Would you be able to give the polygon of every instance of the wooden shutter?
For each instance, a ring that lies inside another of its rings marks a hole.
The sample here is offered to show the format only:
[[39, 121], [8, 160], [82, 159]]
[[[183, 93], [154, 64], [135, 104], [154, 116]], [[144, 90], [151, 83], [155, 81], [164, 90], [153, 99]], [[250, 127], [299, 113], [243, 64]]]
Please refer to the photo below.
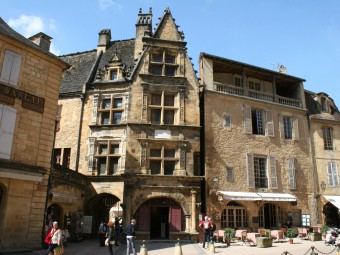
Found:
[[180, 232], [181, 230], [181, 208], [179, 207], [170, 207], [170, 231]]
[[146, 231], [150, 230], [150, 206], [148, 205], [141, 205], [138, 211], [138, 218], [137, 222], [138, 226], [138, 230], [142, 230]]
[[11, 152], [13, 140], [14, 130], [15, 129], [16, 117], [17, 112], [15, 108], [9, 107], [5, 105], [0, 105], [0, 110], [1, 114], [0, 119], [0, 158], [6, 159], [10, 159]]
[[333, 187], [339, 185], [338, 177], [338, 173], [336, 163], [334, 162], [328, 162], [327, 165], [328, 184]]
[[250, 106], [244, 105], [244, 127], [245, 133], [252, 134], [252, 123], [251, 108]]
[[249, 188], [255, 188], [255, 183], [254, 166], [254, 158], [253, 154], [249, 154], [251, 153], [247, 154], [246, 162], [247, 164], [247, 183]]
[[62, 106], [64, 105], [58, 105], [56, 119], [56, 131], [59, 131], [60, 129], [60, 122], [61, 116]]
[[279, 121], [279, 125], [280, 137], [281, 139], [285, 139], [284, 128], [283, 120], [283, 116], [281, 115], [278, 116]]
[[289, 189], [296, 189], [296, 176], [295, 178], [296, 173], [295, 158], [288, 158], [288, 164], [287, 162], [288, 168], [288, 183]]
[[267, 161], [268, 159], [269, 165], [270, 182], [270, 188], [272, 189], [276, 189], [278, 188], [277, 179], [276, 162], [276, 161], [275, 157], [271, 156], [268, 156]]
[[292, 117], [293, 124], [292, 137], [293, 140], [299, 140], [299, 129], [298, 122], [298, 118], [294, 117]]
[[22, 60], [22, 56], [14, 52], [6, 50], [1, 73], [1, 80], [5, 82], [13, 85], [17, 85], [20, 71], [20, 68]]
[[266, 135], [269, 136], [274, 137], [274, 129], [273, 116], [273, 112], [270, 110], [266, 110]]

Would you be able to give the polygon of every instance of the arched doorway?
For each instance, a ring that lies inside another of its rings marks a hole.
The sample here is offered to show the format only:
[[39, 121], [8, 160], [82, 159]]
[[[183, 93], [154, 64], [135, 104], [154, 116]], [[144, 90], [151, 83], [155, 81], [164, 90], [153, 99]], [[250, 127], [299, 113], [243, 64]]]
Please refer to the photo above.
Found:
[[119, 210], [119, 202], [120, 200], [115, 196], [111, 194], [107, 193], [104, 193], [93, 196], [86, 204], [85, 211], [86, 216], [87, 215], [93, 216], [92, 221], [92, 234], [95, 235], [97, 234], [98, 230], [101, 220], [103, 220], [106, 222], [110, 221], [109, 220], [109, 213], [111, 208], [114, 207], [118, 207]]
[[268, 203], [264, 203], [259, 210], [259, 226], [264, 228], [269, 229], [273, 227], [279, 227], [281, 223], [282, 225], [283, 219], [283, 213], [282, 209], [278, 206], [274, 204]]
[[138, 230], [143, 231], [150, 231], [150, 239], [168, 239], [170, 232], [178, 232], [182, 231], [182, 227], [185, 221], [181, 206], [177, 202], [172, 199], [168, 198], [155, 198], [146, 201], [139, 207], [134, 217], [137, 219], [137, 226]]
[[242, 228], [249, 227], [249, 223], [248, 214], [246, 208], [242, 205], [236, 202], [232, 201], [227, 204], [227, 208], [223, 209], [221, 213], [221, 228], [223, 229], [228, 227], [229, 228]]
[[57, 221], [60, 227], [62, 228], [63, 226], [63, 215], [62, 208], [57, 204], [51, 204], [47, 209], [47, 215], [48, 217], [46, 219], [45, 225], [49, 225], [50, 217], [53, 221]]
[[338, 227], [340, 226], [339, 213], [339, 209], [332, 204], [333, 203], [327, 202], [323, 207], [323, 211], [322, 211], [325, 217], [325, 225], [330, 226]]

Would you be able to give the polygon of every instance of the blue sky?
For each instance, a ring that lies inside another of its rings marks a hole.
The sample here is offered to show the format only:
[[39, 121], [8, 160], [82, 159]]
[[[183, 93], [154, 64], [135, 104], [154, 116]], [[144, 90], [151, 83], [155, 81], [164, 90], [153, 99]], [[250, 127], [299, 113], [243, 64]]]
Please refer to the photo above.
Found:
[[330, 95], [340, 107], [340, 93], [337, 89], [338, 85], [337, 76], [340, 72], [338, 66], [340, 58], [340, 1], [336, 0], [90, 0], [12, 0], [1, 2], [0, 15], [14, 29], [27, 37], [41, 31], [53, 37], [52, 51], [57, 55], [61, 55], [95, 49], [98, 41], [98, 32], [105, 27], [111, 29], [112, 40], [129, 39], [135, 37], [135, 25], [139, 8], [146, 12], [152, 7], [154, 28], [164, 10], [169, 7], [180, 30], [184, 31], [189, 53], [196, 70], [199, 53], [204, 52], [273, 70], [277, 70], [278, 65], [286, 65], [288, 74], [306, 79], [305, 88], [315, 92], [324, 92]]

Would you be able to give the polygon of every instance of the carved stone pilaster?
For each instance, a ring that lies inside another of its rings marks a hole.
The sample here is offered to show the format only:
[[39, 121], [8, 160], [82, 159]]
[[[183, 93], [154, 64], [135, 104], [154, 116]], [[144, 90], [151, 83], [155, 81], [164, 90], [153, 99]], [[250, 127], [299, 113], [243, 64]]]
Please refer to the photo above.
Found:
[[92, 119], [92, 123], [93, 125], [97, 124], [98, 112], [99, 95], [100, 94], [94, 94], [93, 97], [93, 104]]
[[126, 129], [124, 129], [124, 132], [121, 139], [121, 157], [119, 169], [121, 175], [122, 174], [124, 169], [125, 169], [126, 159], [126, 139], [127, 135], [126, 133]]
[[145, 123], [147, 122], [147, 118], [148, 118], [147, 114], [148, 110], [148, 102], [149, 86], [146, 84], [141, 85], [143, 86], [143, 97], [142, 114], [142, 122]]
[[185, 121], [185, 89], [179, 89], [180, 104], [179, 109], [179, 115], [180, 113], [179, 119], [180, 125], [183, 125]]
[[128, 119], [128, 112], [129, 98], [129, 94], [128, 92], [124, 94], [124, 111], [122, 115], [122, 120], [120, 120], [124, 123], [126, 123]]
[[179, 74], [177, 75], [181, 76], [185, 76], [185, 52], [180, 52], [179, 55]]
[[148, 144], [147, 142], [143, 142], [139, 143], [141, 144], [141, 168], [144, 173], [146, 170], [147, 153], [147, 148]]
[[94, 150], [95, 142], [96, 138], [89, 138], [89, 142], [88, 157], [88, 170], [89, 172], [93, 172], [94, 160]]
[[180, 169], [182, 170], [186, 168], [186, 146], [187, 148], [186, 144], [184, 144], [180, 146]]

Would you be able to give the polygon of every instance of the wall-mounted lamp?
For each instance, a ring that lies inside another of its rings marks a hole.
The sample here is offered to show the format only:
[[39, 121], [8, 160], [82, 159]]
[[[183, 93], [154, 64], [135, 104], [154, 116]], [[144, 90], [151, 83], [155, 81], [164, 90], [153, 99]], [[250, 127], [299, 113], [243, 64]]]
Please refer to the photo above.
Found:
[[216, 176], [213, 180], [215, 190], [216, 189], [218, 188], [219, 181], [217, 177]]
[[326, 187], [326, 184], [323, 180], [320, 185], [322, 191], [325, 191]]

